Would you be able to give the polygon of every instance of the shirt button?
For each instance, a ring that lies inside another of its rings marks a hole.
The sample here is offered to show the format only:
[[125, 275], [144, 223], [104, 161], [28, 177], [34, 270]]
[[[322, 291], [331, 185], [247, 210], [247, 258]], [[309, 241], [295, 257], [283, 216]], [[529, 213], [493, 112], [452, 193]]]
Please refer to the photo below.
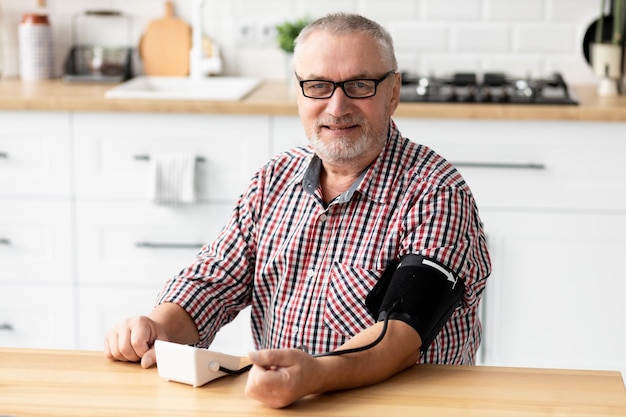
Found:
[[295, 326], [295, 324], [292, 328], [292, 333], [295, 335], [297, 335], [299, 331], [299, 330], [298, 326]]
[[315, 271], [313, 269], [309, 269], [307, 272], [307, 277], [311, 278], [312, 277], [315, 275]]
[[328, 219], [327, 218], [326, 214], [322, 214], [319, 216], [319, 220], [322, 222], [324, 222]]

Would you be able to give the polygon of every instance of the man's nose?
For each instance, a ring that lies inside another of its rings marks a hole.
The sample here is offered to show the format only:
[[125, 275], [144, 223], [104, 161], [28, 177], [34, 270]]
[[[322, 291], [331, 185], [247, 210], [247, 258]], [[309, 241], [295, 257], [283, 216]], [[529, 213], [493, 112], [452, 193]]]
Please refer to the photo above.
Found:
[[328, 113], [335, 117], [339, 117], [345, 115], [351, 111], [352, 103], [352, 99], [347, 96], [346, 95], [342, 87], [337, 86], [332, 96], [327, 99], [327, 104], [326, 109]]

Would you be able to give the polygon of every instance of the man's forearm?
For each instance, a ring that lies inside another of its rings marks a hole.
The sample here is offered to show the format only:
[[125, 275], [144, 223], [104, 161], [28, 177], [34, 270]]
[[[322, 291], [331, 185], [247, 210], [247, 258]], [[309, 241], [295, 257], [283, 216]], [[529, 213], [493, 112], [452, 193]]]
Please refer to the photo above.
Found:
[[[421, 339], [415, 330], [403, 322], [395, 320], [390, 320], [388, 326], [387, 333], [380, 343], [370, 349], [361, 352], [335, 356], [318, 357], [319, 364], [317, 368], [319, 385], [318, 392], [322, 392], [360, 387], [380, 382], [416, 363], [419, 358], [419, 350], [421, 343]], [[379, 335], [383, 327], [383, 323], [377, 323], [354, 337], [340, 348], [339, 350], [364, 346], [374, 341]]]
[[[250, 371], [245, 391], [247, 395], [273, 408], [284, 407], [307, 395], [363, 386], [380, 382], [416, 363], [419, 358], [420, 337], [414, 329], [401, 321], [391, 320], [384, 338], [376, 346], [363, 351], [336, 356], [315, 357], [296, 349], [279, 349], [251, 352], [249, 358], [254, 365]], [[377, 339], [383, 327], [383, 323], [378, 323], [357, 335], [340, 348], [349, 349], [368, 345]]]

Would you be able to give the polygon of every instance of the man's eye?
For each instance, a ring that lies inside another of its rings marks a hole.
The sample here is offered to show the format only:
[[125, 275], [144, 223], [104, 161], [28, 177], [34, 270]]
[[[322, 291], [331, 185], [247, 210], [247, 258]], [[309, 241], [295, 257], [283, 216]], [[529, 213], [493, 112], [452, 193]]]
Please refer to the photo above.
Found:
[[322, 82], [318, 82], [320, 83], [314, 83], [310, 84], [308, 88], [313, 89], [324, 90], [329, 88], [330, 84], [328, 83]]
[[368, 88], [369, 88], [369, 84], [367, 82], [359, 80], [355, 80], [350, 83], [350, 87], [359, 89]]

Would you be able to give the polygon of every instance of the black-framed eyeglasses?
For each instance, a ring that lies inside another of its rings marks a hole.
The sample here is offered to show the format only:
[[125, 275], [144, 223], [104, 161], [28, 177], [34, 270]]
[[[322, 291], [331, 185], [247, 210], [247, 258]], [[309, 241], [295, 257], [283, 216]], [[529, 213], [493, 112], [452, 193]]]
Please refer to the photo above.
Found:
[[326, 80], [303, 80], [296, 74], [298, 80], [304, 96], [313, 99], [328, 99], [333, 95], [337, 87], [341, 87], [345, 95], [350, 98], [357, 99], [368, 98], [374, 96], [377, 91], [377, 86], [390, 75], [395, 73], [395, 70], [392, 70], [377, 79], [354, 79], [337, 82]]

